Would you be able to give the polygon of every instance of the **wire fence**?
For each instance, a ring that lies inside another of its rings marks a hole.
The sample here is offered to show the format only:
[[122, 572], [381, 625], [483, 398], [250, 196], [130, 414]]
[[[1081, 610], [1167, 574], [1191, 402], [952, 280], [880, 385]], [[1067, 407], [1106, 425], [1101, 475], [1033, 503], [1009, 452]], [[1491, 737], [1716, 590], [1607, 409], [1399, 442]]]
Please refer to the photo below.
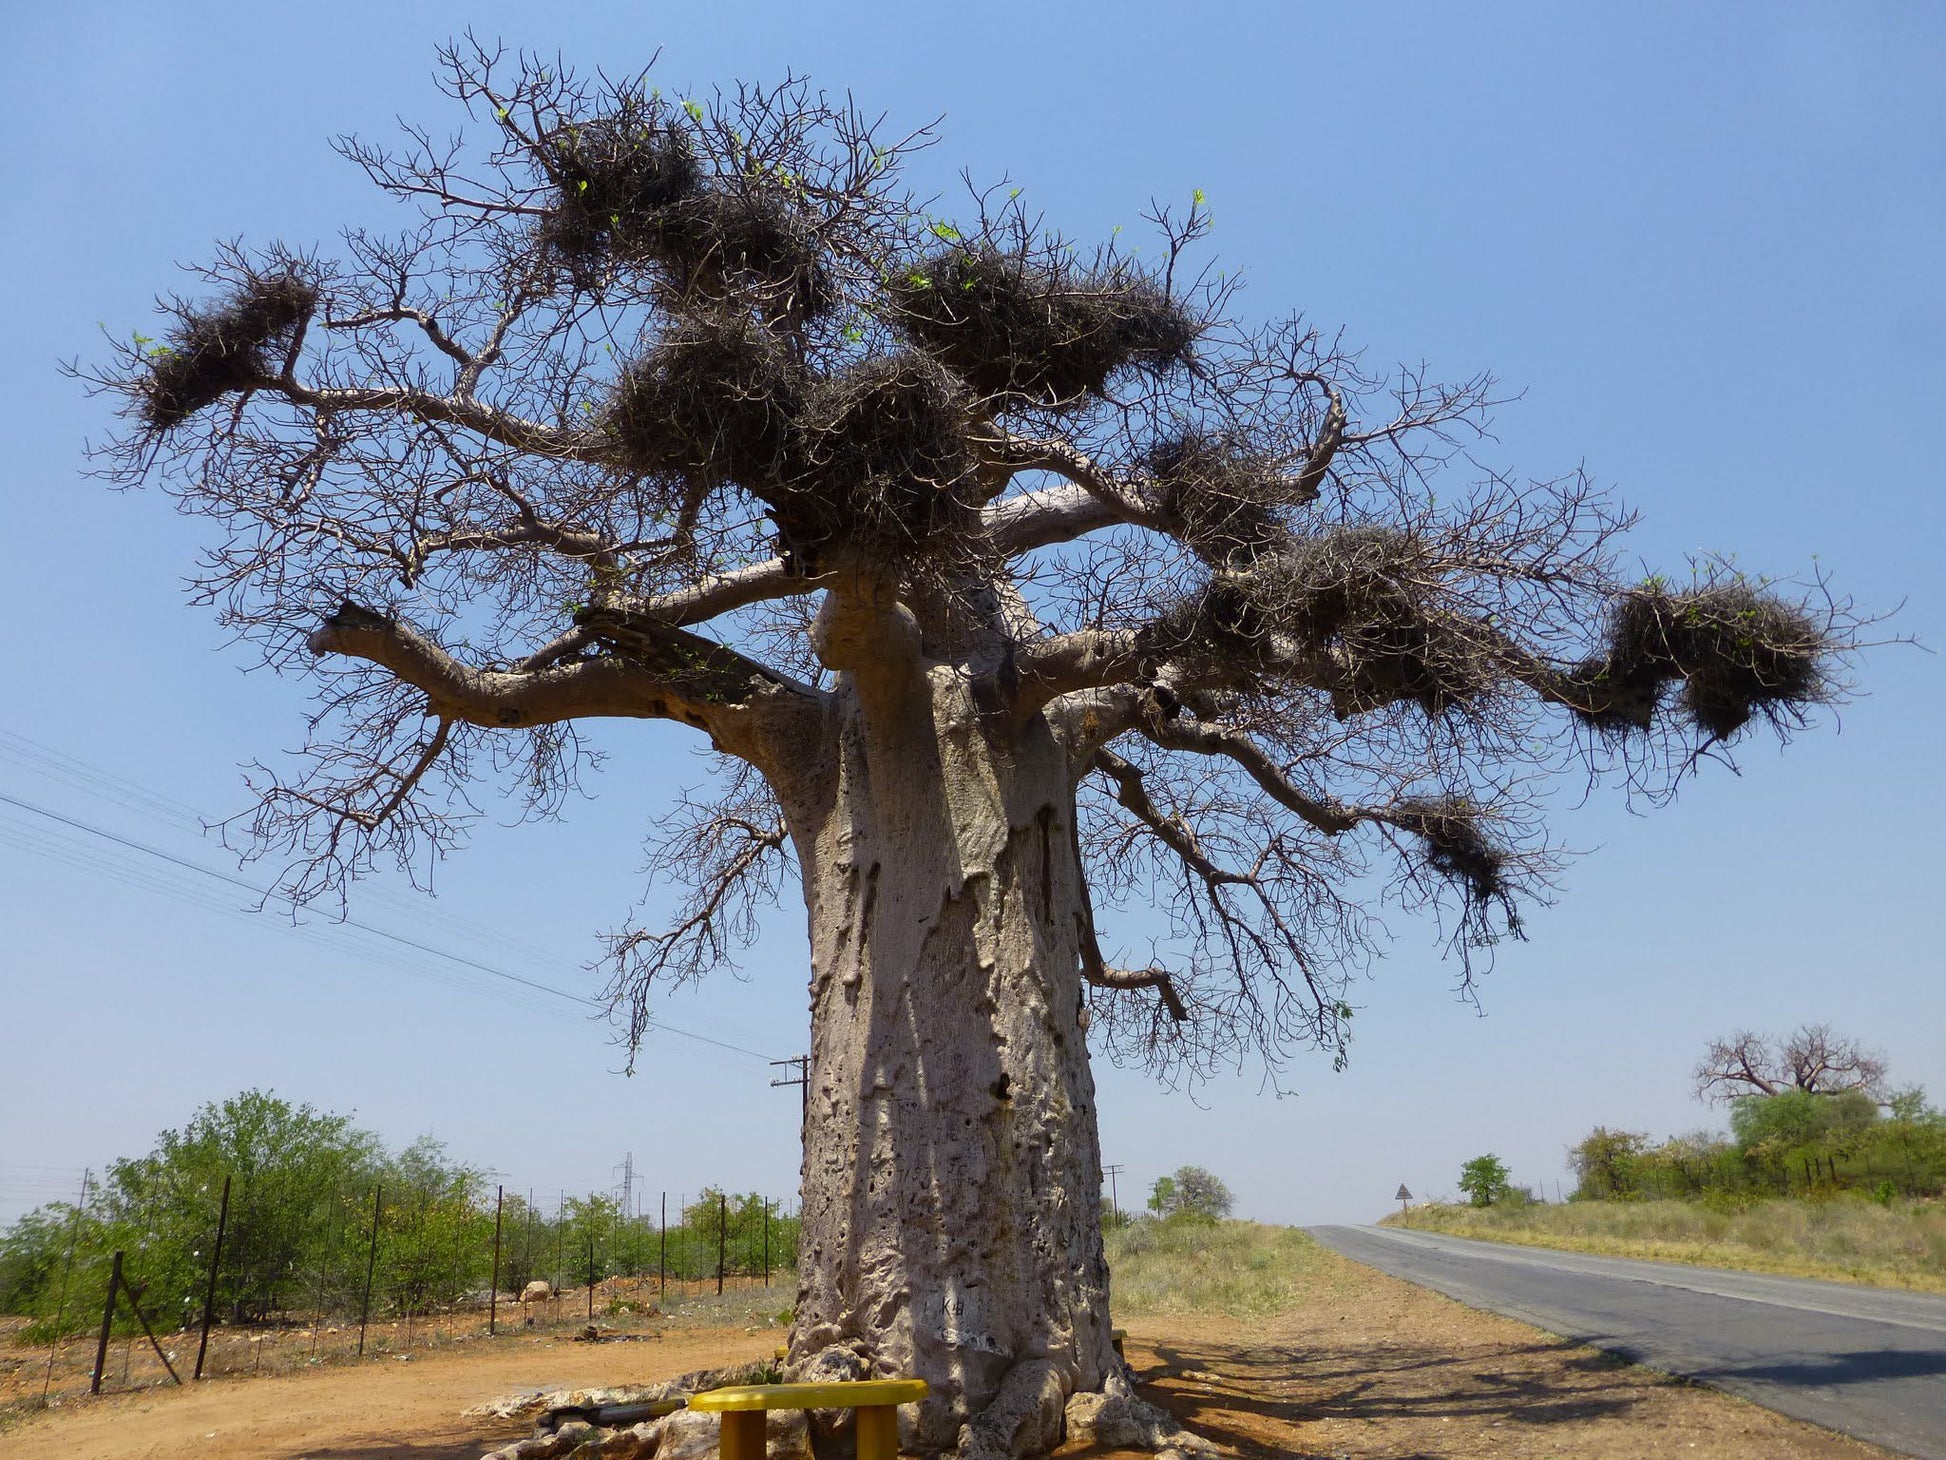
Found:
[[0, 1318], [0, 1409], [58, 1404], [86, 1395], [389, 1356], [533, 1331], [597, 1340], [639, 1334], [677, 1323], [781, 1321], [795, 1286], [799, 1217], [785, 1203], [754, 1193], [658, 1194], [647, 1212], [625, 1209], [607, 1194], [556, 1195], [550, 1210], [533, 1194], [471, 1184], [445, 1193], [379, 1184], [356, 1194], [340, 1190], [305, 1204], [231, 1174], [216, 1191], [199, 1190], [190, 1208], [92, 1214], [86, 1200], [45, 1210], [67, 1224], [38, 1249], [45, 1281], [25, 1287], [32, 1311]]

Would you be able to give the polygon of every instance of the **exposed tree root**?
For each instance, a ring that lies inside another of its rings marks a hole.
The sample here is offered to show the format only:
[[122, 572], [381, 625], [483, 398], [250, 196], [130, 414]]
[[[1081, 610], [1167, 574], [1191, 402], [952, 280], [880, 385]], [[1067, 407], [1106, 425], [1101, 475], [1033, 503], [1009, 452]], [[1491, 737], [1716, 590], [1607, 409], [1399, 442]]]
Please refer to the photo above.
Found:
[[1109, 1374], [1101, 1390], [1078, 1392], [1067, 1401], [1065, 1412], [1067, 1440], [1155, 1452], [1160, 1460], [1187, 1460], [1191, 1457], [1211, 1457], [1222, 1453], [1219, 1445], [1184, 1428], [1171, 1413], [1139, 1397], [1125, 1370]]

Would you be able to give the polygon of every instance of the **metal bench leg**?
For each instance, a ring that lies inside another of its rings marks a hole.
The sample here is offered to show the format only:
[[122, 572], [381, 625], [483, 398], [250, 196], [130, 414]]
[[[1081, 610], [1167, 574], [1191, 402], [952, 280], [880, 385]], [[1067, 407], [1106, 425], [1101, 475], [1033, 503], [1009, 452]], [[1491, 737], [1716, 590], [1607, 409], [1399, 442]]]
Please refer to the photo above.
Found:
[[899, 1437], [896, 1406], [888, 1405], [861, 1406], [856, 1412], [856, 1460], [898, 1460]]
[[721, 1415], [720, 1447], [721, 1460], [766, 1460], [766, 1412], [761, 1410], [727, 1411]]

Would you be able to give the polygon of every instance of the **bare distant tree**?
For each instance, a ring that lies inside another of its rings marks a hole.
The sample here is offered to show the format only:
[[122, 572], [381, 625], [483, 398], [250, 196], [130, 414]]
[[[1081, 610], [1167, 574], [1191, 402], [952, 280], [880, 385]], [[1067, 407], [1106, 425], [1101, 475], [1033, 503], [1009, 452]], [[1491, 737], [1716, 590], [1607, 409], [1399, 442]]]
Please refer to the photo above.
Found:
[[1721, 1101], [1752, 1094], [1774, 1095], [1793, 1089], [1821, 1095], [1860, 1091], [1883, 1103], [1887, 1098], [1888, 1064], [1881, 1053], [1867, 1049], [1859, 1041], [1838, 1035], [1828, 1023], [1803, 1025], [1787, 1037], [1781, 1038], [1743, 1031], [1712, 1043], [1693, 1075], [1697, 1095], [1706, 1101]]
[[[628, 752], [696, 733], [721, 757], [718, 784], [656, 822], [655, 866], [692, 889], [673, 927], [626, 927], [611, 939], [612, 998], [634, 1040], [650, 1028], [650, 990], [722, 966], [756, 930], [755, 909], [796, 881], [808, 910], [812, 1013], [800, 1289], [787, 1369], [795, 1377], [914, 1372], [934, 1386], [907, 1443], [968, 1456], [1039, 1453], [1060, 1440], [1064, 1402], [1118, 1407], [1120, 1432], [1162, 1444], [1170, 1425], [1134, 1401], [1111, 1344], [1091, 1047], [1180, 1078], [1314, 1044], [1344, 1058], [1350, 979], [1380, 942], [1382, 904], [1441, 916], [1466, 983], [1550, 868], [1535, 792], [1578, 761], [1657, 795], [1756, 721], [1786, 732], [1832, 694], [1854, 621], [1819, 585], [1790, 595], [1709, 562], [1676, 579], [1629, 577], [1614, 537], [1628, 519], [1581, 478], [1523, 483], [1471, 467], [1494, 389], [1375, 369], [1304, 321], [1238, 323], [1224, 277], [1193, 264], [1208, 212], [1153, 207], [1154, 251], [1079, 250], [1051, 235], [1011, 188], [975, 192], [956, 217], [905, 191], [900, 167], [929, 134], [898, 137], [796, 81], [685, 100], [466, 44], [445, 54], [444, 86], [484, 133], [484, 146], [414, 130], [398, 151], [349, 140], [343, 151], [414, 216], [397, 236], [351, 230], [339, 254], [225, 247], [153, 341], [138, 337], [92, 379], [123, 397], [127, 421], [103, 462], [119, 482], [158, 484], [213, 528], [194, 594], [270, 666], [316, 678], [309, 740], [284, 769], [257, 769], [250, 846], [286, 859], [295, 896], [334, 897], [377, 862], [422, 871], [459, 841], [492, 777], [547, 814], [588, 765], [587, 720], [667, 721]], [[1150, 952], [1120, 954], [1111, 915], [1132, 907], [1165, 921]]]

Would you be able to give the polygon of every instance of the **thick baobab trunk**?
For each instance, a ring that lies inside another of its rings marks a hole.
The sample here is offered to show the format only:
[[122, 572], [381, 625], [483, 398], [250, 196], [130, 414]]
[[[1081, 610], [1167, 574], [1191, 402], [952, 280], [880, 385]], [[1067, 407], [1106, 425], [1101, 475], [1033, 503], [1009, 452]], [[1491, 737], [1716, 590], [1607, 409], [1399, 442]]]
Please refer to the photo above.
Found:
[[788, 1367], [794, 1377], [911, 1373], [934, 1388], [904, 1444], [923, 1453], [1035, 1454], [1060, 1442], [1066, 1399], [1116, 1379], [1099, 1211], [1100, 1161], [1078, 957], [1083, 900], [1071, 837], [1072, 771], [1066, 751], [1039, 720], [1018, 732], [980, 714], [962, 671], [934, 666], [870, 716], [841, 694], [826, 773], [788, 802], [804, 873], [813, 949], [813, 1042], [805, 1152], [799, 1298]]

